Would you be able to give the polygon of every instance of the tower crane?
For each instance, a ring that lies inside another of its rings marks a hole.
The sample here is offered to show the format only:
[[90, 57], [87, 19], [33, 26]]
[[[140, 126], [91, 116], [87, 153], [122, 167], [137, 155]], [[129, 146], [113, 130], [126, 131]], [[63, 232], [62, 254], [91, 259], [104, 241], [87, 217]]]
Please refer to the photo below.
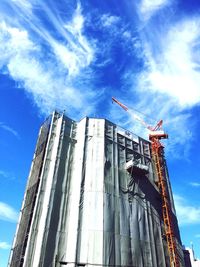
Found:
[[[161, 120], [157, 123], [155, 127], [149, 125], [138, 116], [139, 115], [134, 114], [134, 118], [144, 125], [149, 131], [149, 139], [151, 142], [151, 148], [152, 156], [156, 171], [158, 179], [158, 187], [161, 195], [162, 203], [162, 211], [164, 227], [168, 250], [170, 261], [170, 267], [181, 267], [178, 254], [177, 244], [176, 241], [173, 221], [172, 212], [170, 201], [169, 191], [167, 183], [167, 179], [165, 166], [164, 151], [164, 147], [159, 140], [163, 139], [167, 139], [168, 135], [162, 129], [163, 121]], [[123, 104], [113, 97], [112, 96], [112, 101], [113, 101], [123, 108], [127, 113], [130, 110]]]

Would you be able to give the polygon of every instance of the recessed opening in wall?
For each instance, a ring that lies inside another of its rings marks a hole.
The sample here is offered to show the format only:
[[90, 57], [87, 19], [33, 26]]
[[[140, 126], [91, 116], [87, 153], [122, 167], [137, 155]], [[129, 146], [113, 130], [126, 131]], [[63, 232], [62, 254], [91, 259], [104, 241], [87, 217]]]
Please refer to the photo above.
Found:
[[139, 144], [135, 142], [133, 142], [133, 150], [137, 152], [139, 152]]
[[119, 134], [118, 135], [118, 140], [117, 140], [119, 144], [124, 145], [125, 145], [125, 137]]
[[59, 264], [62, 265], [67, 265], [69, 263], [64, 261], [59, 261]]

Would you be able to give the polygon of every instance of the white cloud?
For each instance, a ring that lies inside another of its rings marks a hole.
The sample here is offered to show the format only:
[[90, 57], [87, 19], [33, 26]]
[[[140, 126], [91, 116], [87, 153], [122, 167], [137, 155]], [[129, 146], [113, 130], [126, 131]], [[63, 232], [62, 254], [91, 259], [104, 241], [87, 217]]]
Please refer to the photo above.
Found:
[[19, 135], [15, 129], [14, 131], [14, 129], [7, 125], [2, 122], [0, 122], [0, 128], [4, 129], [5, 130], [18, 138], [19, 138]]
[[196, 238], [200, 238], [200, 234], [196, 234], [195, 236]]
[[26, 0], [11, 0], [11, 2], [12, 2], [19, 5], [26, 7], [29, 7], [30, 9], [31, 5], [30, 1]]
[[175, 99], [181, 108], [190, 107], [200, 102], [200, 87], [199, 89], [200, 77], [199, 73], [200, 57], [199, 55], [200, 47], [198, 43], [198, 39], [200, 36], [200, 18], [195, 18], [190, 20], [185, 20], [174, 25], [172, 25], [166, 36], [161, 36], [159, 42], [157, 39], [157, 51], [152, 54], [150, 48], [146, 47], [146, 59], [147, 57], [146, 65], [148, 66], [147, 71], [142, 74], [140, 87], [143, 91], [148, 90], [165, 94]]
[[170, 4], [171, 4], [171, 0], [142, 0], [139, 6], [139, 12], [141, 13], [141, 17], [143, 20], [147, 20], [152, 16], [159, 10]]
[[[169, 138], [165, 143], [165, 150], [171, 157], [189, 159], [189, 154], [192, 142], [195, 137], [195, 131], [196, 121], [192, 114], [191, 108], [200, 103], [200, 77], [199, 73], [200, 55], [200, 47], [198, 42], [200, 35], [199, 18], [195, 18], [183, 19], [175, 23], [172, 21], [168, 24], [158, 27], [154, 26], [154, 21], [144, 26], [142, 22], [138, 22], [138, 27], [141, 41], [136, 42], [134, 48], [134, 53], [131, 57], [138, 59], [140, 65], [141, 61], [144, 60], [141, 72], [137, 73], [138, 69], [133, 62], [132, 69], [125, 72], [123, 79], [124, 88], [122, 98], [122, 102], [129, 107], [143, 112], [147, 116], [139, 114], [147, 124], [154, 125], [161, 119], [164, 121], [163, 128], [169, 134]], [[131, 130], [135, 133], [148, 139], [148, 132], [144, 130], [145, 128], [141, 123], [135, 120], [134, 116], [129, 116], [122, 110], [120, 111], [112, 105], [110, 115], [115, 122]], [[150, 12], [156, 12], [162, 8], [166, 7], [174, 1], [162, 1], [142, 1], [144, 14], [154, 14]], [[129, 40], [132, 36], [128, 34]], [[126, 37], [126, 31], [124, 33]]]
[[80, 34], [83, 28], [84, 24], [84, 18], [81, 13], [81, 7], [80, 3], [78, 3], [71, 22], [64, 26], [71, 32], [71, 33], [76, 35]]
[[[200, 55], [200, 47], [198, 42], [200, 35], [200, 18], [195, 18], [191, 19], [185, 19], [175, 24], [168, 25], [168, 29], [164, 28], [159, 33], [154, 29], [149, 26], [145, 29], [142, 35], [141, 40], [142, 47], [138, 47], [138, 53], [145, 59], [145, 67], [140, 74], [129, 74], [124, 76], [125, 82], [129, 85], [132, 80], [132, 93], [133, 97], [127, 97], [127, 105], [143, 112], [148, 116], [143, 118], [149, 124], [155, 124], [159, 119], [164, 119], [164, 129], [169, 133], [169, 140], [167, 141], [166, 150], [174, 157], [183, 157], [187, 159], [190, 150], [191, 142], [195, 136], [194, 130], [196, 122], [194, 117], [191, 117], [191, 108], [200, 103], [200, 77], [199, 73]], [[138, 127], [138, 134], [143, 134], [142, 128]], [[148, 118], [154, 118], [154, 122]]]
[[115, 25], [120, 22], [120, 17], [111, 15], [109, 14], [103, 14], [101, 17], [102, 26], [107, 27], [108, 27], [108, 28], [113, 26], [114, 25]]
[[1, 170], [0, 171], [0, 177], [4, 177], [5, 178], [11, 180], [15, 179], [14, 175], [12, 173]]
[[[67, 52], [67, 48], [59, 45], [58, 46], [54, 46], [56, 53], [56, 55], [60, 56], [61, 62], [62, 60], [64, 64], [70, 64], [66, 62], [72, 62], [72, 68], [68, 67], [70, 75], [72, 73], [71, 69], [75, 71], [74, 72], [74, 74], [78, 74], [78, 71], [82, 68], [84, 68], [90, 65], [90, 64], [94, 58], [94, 52], [89, 43], [82, 33], [84, 24], [84, 18], [81, 13], [81, 8], [80, 4], [78, 4], [71, 22], [68, 23], [64, 25], [65, 30], [66, 29], [72, 34], [73, 38], [70, 40], [69, 45], [70, 48]], [[72, 39], [75, 39], [75, 42], [72, 42]]]
[[[43, 112], [47, 113], [51, 112], [55, 108], [68, 110], [72, 110], [71, 115], [76, 114], [77, 117], [77, 111], [84, 114], [95, 107], [95, 100], [92, 105], [88, 105], [96, 94], [92, 90], [92, 86], [88, 86], [89, 82], [92, 78], [92, 73], [90, 69], [90, 65], [94, 58], [94, 49], [82, 32], [84, 23], [84, 18], [82, 14], [80, 5], [78, 5], [72, 17], [71, 21], [64, 23], [52, 13], [44, 3], [44, 12], [48, 17], [52, 18], [52, 22], [62, 37], [62, 42], [49, 34], [48, 30], [44, 26], [38, 27], [37, 22], [38, 18], [32, 15], [27, 24], [17, 28], [11, 26], [5, 22], [0, 23], [0, 51], [1, 55], [0, 64], [0, 68], [5, 72], [6, 68], [9, 75], [17, 82], [19, 87], [24, 89], [33, 96], [34, 101]], [[38, 40], [37, 44], [32, 38], [32, 30], [43, 38]], [[42, 48], [44, 44], [48, 47], [48, 52]], [[22, 8], [23, 18], [25, 16]]]
[[17, 222], [18, 218], [18, 214], [15, 209], [10, 206], [7, 204], [3, 202], [0, 202], [0, 220], [3, 220], [13, 222]]
[[6, 250], [11, 248], [11, 245], [6, 242], [1, 242], [0, 240], [0, 249], [5, 249]]
[[[166, 146], [165, 151], [175, 158], [184, 158], [185, 160], [189, 160], [189, 153], [192, 142], [194, 138], [193, 130], [192, 132], [193, 127], [192, 123], [190, 123], [191, 119], [191, 115], [188, 113], [179, 113], [178, 111], [170, 112], [170, 104], [168, 107], [168, 115], [167, 113], [163, 113], [164, 123], [164, 128], [167, 132], [169, 136], [169, 138], [166, 142]], [[191, 127], [188, 127], [189, 124], [191, 124]], [[171, 108], [172, 110], [172, 105]]]
[[[141, 60], [145, 56], [147, 69], [138, 77], [138, 81], [136, 85], [136, 74], [132, 75], [133, 83], [133, 90], [130, 89], [130, 75], [127, 76], [128, 86], [124, 86], [129, 95], [127, 105], [142, 111], [148, 115], [156, 118], [152, 125], [162, 117], [171, 137], [167, 147], [173, 151], [172, 155], [184, 153], [177, 151], [183, 149], [186, 155], [190, 144], [189, 140], [193, 139], [192, 126], [189, 130], [187, 126], [191, 119], [189, 112], [182, 112], [185, 107], [191, 107], [200, 101], [198, 86], [199, 82], [198, 73], [198, 59], [196, 55], [198, 46], [196, 39], [199, 33], [197, 19], [183, 21], [172, 26], [167, 32], [163, 32], [161, 36], [154, 34], [152, 39], [143, 39], [139, 41], [121, 18], [110, 14], [105, 14], [97, 17], [94, 27], [102, 27], [106, 37], [106, 41], [94, 42], [85, 35], [84, 26], [86, 19], [79, 3], [69, 19], [64, 19], [52, 3], [51, 7], [43, 1], [37, 1], [37, 7], [45, 18], [49, 20], [53, 27], [51, 31], [43, 25], [41, 20], [34, 12], [28, 17], [22, 4], [17, 6], [21, 16], [16, 16], [19, 20], [15, 27], [12, 26], [10, 16], [5, 17], [6, 23], [0, 23], [0, 51], [1, 55], [0, 66], [3, 72], [7, 68], [8, 73], [18, 84], [19, 88], [25, 88], [26, 92], [33, 96], [34, 101], [43, 112], [50, 113], [54, 108], [65, 109], [74, 118], [80, 114], [83, 116], [90, 113], [94, 108], [98, 98], [105, 89], [100, 86], [96, 93], [93, 84], [94, 74], [92, 68], [92, 62], [97, 67], [102, 68], [112, 62], [114, 67], [118, 67], [115, 60], [111, 55], [114, 52], [110, 50], [117, 42], [123, 45], [130, 58], [137, 56]], [[140, 4], [146, 14], [151, 14], [168, 5], [169, 1], [144, 1]], [[137, 121], [132, 128], [135, 133], [143, 135], [144, 129]], [[133, 125], [132, 119], [127, 119], [124, 126]], [[97, 52], [100, 60], [95, 63]], [[153, 52], [150, 48], [149, 42], [152, 42]], [[27, 1], [18, 0], [18, 4]], [[153, 42], [155, 36], [159, 37]], [[134, 92], [132, 100], [130, 95]], [[148, 33], [153, 29], [148, 28]], [[133, 71], [137, 68], [134, 64]], [[133, 101], [137, 98], [137, 104]], [[148, 138], [146, 132], [144, 137]], [[33, 5], [34, 1], [29, 1]], [[143, 31], [142, 36], [146, 36]], [[149, 34], [147, 38], [152, 38]], [[142, 52], [143, 45], [145, 46]]]
[[190, 182], [189, 184], [194, 187], [200, 187], [200, 183], [196, 182]]
[[186, 202], [185, 198], [182, 197], [177, 195], [174, 195], [175, 206], [178, 219], [180, 225], [191, 224], [199, 224], [200, 222], [200, 208], [191, 205]]

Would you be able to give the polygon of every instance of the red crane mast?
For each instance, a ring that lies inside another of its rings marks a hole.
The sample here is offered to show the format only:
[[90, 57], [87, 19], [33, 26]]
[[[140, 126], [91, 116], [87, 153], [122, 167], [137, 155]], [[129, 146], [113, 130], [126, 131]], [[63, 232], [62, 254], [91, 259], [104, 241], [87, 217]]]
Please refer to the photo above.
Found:
[[[160, 141], [162, 139], [167, 139], [168, 135], [162, 130], [163, 121], [161, 120], [157, 123], [155, 127], [150, 126], [143, 121], [138, 115], [133, 116], [144, 125], [149, 131], [149, 139], [151, 142], [151, 146], [152, 156], [156, 171], [158, 179], [158, 187], [161, 195], [162, 201], [162, 212], [164, 225], [165, 233], [168, 249], [170, 261], [170, 267], [180, 267], [180, 263], [178, 253], [173, 222], [171, 205], [170, 200], [169, 192], [167, 183], [167, 179], [165, 169], [164, 148]], [[126, 106], [113, 97], [112, 96], [112, 100], [120, 106], [127, 112], [130, 110]]]

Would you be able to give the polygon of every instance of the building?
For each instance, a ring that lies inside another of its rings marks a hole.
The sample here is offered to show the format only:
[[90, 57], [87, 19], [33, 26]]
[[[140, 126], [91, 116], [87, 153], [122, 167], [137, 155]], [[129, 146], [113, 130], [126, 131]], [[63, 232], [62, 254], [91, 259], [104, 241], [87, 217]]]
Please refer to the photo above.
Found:
[[192, 267], [190, 257], [190, 253], [188, 249], [183, 248], [184, 258], [185, 263], [185, 267]]
[[190, 245], [192, 245], [191, 248], [186, 248], [187, 252], [188, 251], [190, 259], [191, 265], [191, 267], [200, 267], [200, 260], [195, 257], [194, 249], [193, 248], [193, 244]]
[[[12, 250], [9, 263], [10, 267], [66, 266], [70, 267], [79, 266], [125, 266], [148, 267], [170, 267], [169, 257], [162, 216], [161, 197], [157, 185], [157, 178], [152, 163], [149, 142], [104, 119], [84, 118], [80, 122], [76, 122], [55, 111], [41, 127], [32, 164]], [[181, 267], [185, 266], [182, 248], [171, 189], [170, 182], [167, 176], [167, 181], [173, 215], [173, 222]]]

